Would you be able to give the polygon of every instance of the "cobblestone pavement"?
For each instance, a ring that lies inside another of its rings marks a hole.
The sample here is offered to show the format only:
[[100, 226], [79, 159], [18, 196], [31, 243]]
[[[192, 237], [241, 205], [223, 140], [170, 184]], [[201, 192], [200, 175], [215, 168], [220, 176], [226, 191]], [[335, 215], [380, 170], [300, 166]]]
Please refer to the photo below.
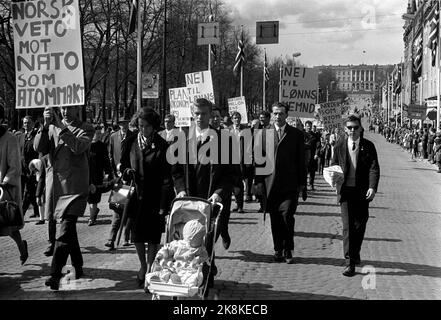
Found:
[[[344, 265], [341, 239], [342, 227], [340, 213], [335, 194], [319, 175], [317, 179], [316, 191], [310, 192], [307, 202], [301, 201], [296, 214], [295, 237], [295, 264], [276, 263], [272, 261], [272, 243], [269, 216], [264, 224], [262, 214], [257, 213], [258, 203], [247, 203], [243, 214], [233, 213], [229, 225], [232, 243], [228, 251], [224, 250], [220, 241], [216, 244], [216, 261], [219, 271], [209, 295], [209, 299], [265, 299], [441, 299], [441, 174], [437, 174], [433, 166], [425, 162], [412, 161], [409, 154], [401, 150], [399, 146], [389, 144], [378, 134], [366, 134], [377, 146], [381, 168], [380, 185], [377, 196], [371, 205], [369, 222], [362, 250], [362, 263], [355, 277], [347, 278], [340, 275]], [[79, 220], [78, 229], [84, 260], [85, 277], [63, 285], [59, 292], [53, 292], [44, 286], [44, 281], [49, 273], [51, 259], [42, 255], [47, 243], [47, 225], [35, 225], [36, 220], [27, 218], [22, 234], [28, 242], [30, 257], [24, 266], [20, 266], [18, 250], [11, 238], [0, 237], [0, 299], [54, 299], [58, 300], [105, 299], [145, 300], [152, 297], [136, 287], [135, 280], [139, 266], [134, 247], [122, 248], [114, 252], [107, 251], [105, 245], [111, 222], [111, 214], [104, 201], [100, 206], [99, 225], [87, 227], [88, 214]]]

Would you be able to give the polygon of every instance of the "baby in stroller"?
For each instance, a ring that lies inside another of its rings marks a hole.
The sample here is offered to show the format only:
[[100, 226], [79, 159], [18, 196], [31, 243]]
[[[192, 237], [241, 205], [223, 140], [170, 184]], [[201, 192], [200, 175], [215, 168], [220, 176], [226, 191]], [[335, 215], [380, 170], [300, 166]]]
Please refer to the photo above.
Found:
[[209, 260], [207, 251], [204, 244], [204, 239], [206, 232], [205, 226], [199, 220], [195, 219], [187, 221], [182, 229], [182, 237], [180, 236], [181, 230], [177, 229], [176, 231], [178, 239], [182, 238], [182, 240], [174, 240], [166, 244], [157, 253], [153, 267], [153, 272], [146, 274], [146, 283], [150, 284], [151, 281], [178, 284], [184, 284], [190, 287], [196, 287], [201, 285], [203, 281], [202, 265]]

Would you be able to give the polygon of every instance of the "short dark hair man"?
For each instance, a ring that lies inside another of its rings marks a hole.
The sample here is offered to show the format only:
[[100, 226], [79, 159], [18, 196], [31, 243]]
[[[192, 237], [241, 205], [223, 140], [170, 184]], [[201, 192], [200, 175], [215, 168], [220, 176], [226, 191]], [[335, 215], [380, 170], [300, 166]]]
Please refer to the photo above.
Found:
[[[285, 122], [288, 115], [289, 106], [283, 103], [274, 103], [272, 109], [274, 123], [271, 127], [274, 131], [275, 139], [274, 169], [272, 173], [264, 178], [265, 187], [267, 199], [266, 204], [266, 212], [269, 212], [271, 220], [271, 228], [275, 253], [274, 258], [276, 262], [281, 262], [285, 261], [289, 264], [293, 264], [294, 236], [294, 226], [295, 222], [294, 215], [297, 209], [299, 192], [304, 189], [306, 175], [305, 158], [304, 134], [299, 130], [290, 126]], [[263, 178], [260, 176], [255, 178]]]
[[346, 135], [339, 140], [335, 146], [331, 165], [338, 165], [342, 168], [344, 175], [344, 180], [343, 184], [338, 192], [338, 199], [341, 205], [341, 209], [343, 226], [343, 244], [344, 256], [347, 264], [343, 272], [343, 276], [351, 276], [355, 275], [355, 265], [360, 264], [360, 253], [369, 214], [369, 202], [374, 199], [379, 184], [380, 170], [376, 149], [373, 143], [362, 136], [362, 125], [359, 117], [355, 115], [351, 115], [346, 119], [345, 126]]

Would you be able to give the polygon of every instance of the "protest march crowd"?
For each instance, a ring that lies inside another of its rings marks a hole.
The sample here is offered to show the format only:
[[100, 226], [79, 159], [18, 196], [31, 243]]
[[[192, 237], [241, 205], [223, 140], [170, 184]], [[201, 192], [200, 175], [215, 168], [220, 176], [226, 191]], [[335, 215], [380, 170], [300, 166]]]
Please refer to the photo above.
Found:
[[[316, 174], [321, 175], [336, 191], [337, 202], [341, 207], [344, 268], [343, 276], [352, 277], [361, 261], [360, 253], [369, 216], [369, 205], [376, 195], [380, 177], [380, 168], [375, 145], [364, 137], [363, 114], [347, 108], [341, 99], [320, 103], [318, 69], [297, 66], [294, 62], [280, 66], [279, 97], [265, 97], [267, 75], [266, 50], [263, 67], [263, 96], [258, 115], [252, 113], [243, 93], [244, 33], [242, 28], [233, 70], [240, 78], [240, 96], [228, 98], [228, 110], [217, 107], [209, 57], [208, 70], [185, 73], [186, 87], [170, 88], [163, 84], [163, 100], [157, 110], [143, 106], [141, 30], [138, 30], [136, 112], [126, 115], [124, 121], [116, 111], [116, 124], [109, 127], [105, 123], [105, 112], [92, 123], [83, 117], [86, 106], [82, 44], [78, 1], [69, 1], [69, 7], [55, 1], [12, 1], [12, 13], [15, 65], [15, 108], [0, 106], [0, 236], [11, 237], [17, 245], [21, 265], [29, 259], [28, 244], [21, 234], [28, 210], [42, 228], [47, 225], [48, 247], [41, 253], [52, 258], [50, 274], [44, 284], [52, 290], [59, 290], [69, 256], [76, 280], [84, 276], [81, 237], [77, 232], [77, 223], [86, 214], [89, 228], [96, 226], [103, 204], [113, 211], [112, 223], [107, 234], [102, 235], [103, 244], [111, 251], [116, 250], [122, 237], [122, 246], [134, 246], [139, 262], [136, 285], [147, 291], [161, 283], [201, 288], [204, 297], [218, 271], [215, 261], [214, 245], [219, 239], [227, 251], [232, 241], [228, 228], [231, 212], [244, 213], [244, 202], [260, 202], [259, 212], [270, 217], [275, 263], [295, 264], [294, 238], [295, 216], [299, 200], [306, 201], [315, 191]], [[10, 124], [17, 109], [41, 108], [38, 119], [28, 115], [22, 118], [20, 130], [14, 131]], [[213, 22], [214, 37], [203, 37], [211, 57], [211, 44], [219, 46], [218, 23]], [[138, 2], [132, 1], [129, 34], [135, 31]], [[423, 144], [422, 153], [439, 143], [427, 135], [427, 145]], [[269, 41], [278, 33], [278, 23], [270, 23]], [[46, 31], [51, 25], [40, 19], [55, 20], [56, 33]], [[434, 148], [430, 154], [436, 159], [439, 149]], [[182, 214], [179, 219], [172, 220], [175, 212]], [[161, 246], [163, 233], [168, 241]], [[388, 128], [387, 139], [393, 136]]]
[[[154, 110], [145, 107], [139, 110], [130, 121], [119, 121], [117, 125], [107, 129], [98, 124], [94, 125], [78, 120], [78, 107], [61, 107], [59, 113], [47, 107], [43, 114], [43, 123], [35, 123], [29, 115], [22, 119], [23, 129], [13, 132], [3, 124], [0, 128], [0, 178], [3, 194], [11, 194], [9, 199], [17, 203], [22, 217], [30, 210], [32, 217], [38, 217], [36, 224], [44, 226], [47, 222], [48, 246], [42, 254], [53, 257], [51, 276], [45, 283], [54, 290], [58, 290], [62, 269], [70, 255], [77, 279], [82, 276], [81, 235], [76, 234], [76, 223], [89, 206], [88, 225], [93, 228], [99, 216], [102, 194], [117, 186], [120, 181], [136, 182], [136, 195], [127, 203], [128, 217], [123, 220], [123, 210], [114, 206], [113, 221], [108, 235], [103, 234], [103, 241], [109, 250], [114, 250], [118, 229], [123, 230], [123, 246], [135, 246], [139, 259], [138, 286], [144, 285], [145, 274], [151, 272], [162, 234], [165, 230], [165, 218], [169, 213], [172, 200], [176, 197], [194, 196], [225, 204], [220, 214], [219, 233], [225, 250], [229, 248], [231, 240], [228, 230], [230, 212], [243, 213], [244, 202], [260, 201], [260, 212], [270, 214], [276, 262], [294, 263], [294, 216], [299, 196], [306, 202], [309, 192], [314, 192], [315, 174], [323, 174], [326, 167], [340, 162], [336, 147], [349, 138], [338, 127], [331, 132], [318, 128], [309, 121], [296, 121], [292, 127], [286, 122], [288, 106], [283, 103], [273, 103], [272, 112], [264, 111], [246, 125], [242, 124], [240, 112], [224, 116], [207, 99], [197, 99], [193, 107], [195, 132], [198, 139], [198, 149], [210, 140], [207, 130], [228, 130], [230, 137], [240, 137], [241, 131], [274, 130], [277, 147], [274, 172], [265, 176], [256, 176], [256, 162], [244, 163], [243, 144], [231, 145], [240, 149], [242, 157], [239, 163], [203, 164], [169, 164], [166, 160], [167, 149], [176, 139], [175, 117], [169, 113], [162, 121]], [[24, 218], [19, 226], [1, 228], [1, 236], [7, 235], [16, 241], [22, 265], [28, 259], [27, 242], [21, 238], [20, 231], [24, 224]], [[372, 150], [372, 163], [366, 172], [375, 171], [376, 181], [366, 181], [361, 192], [372, 189], [371, 197], [377, 188], [379, 171], [375, 150]], [[354, 274], [355, 264], [359, 264], [359, 248], [353, 252], [347, 247], [344, 254], [349, 264], [343, 273], [350, 276]], [[347, 120], [346, 130], [363, 136], [360, 117], [351, 115]], [[0, 107], [0, 122], [4, 123], [4, 110]], [[350, 177], [355, 184], [355, 170]], [[346, 181], [348, 189], [355, 188]], [[232, 198], [236, 205], [231, 209]], [[252, 148], [257, 148], [254, 141]]]

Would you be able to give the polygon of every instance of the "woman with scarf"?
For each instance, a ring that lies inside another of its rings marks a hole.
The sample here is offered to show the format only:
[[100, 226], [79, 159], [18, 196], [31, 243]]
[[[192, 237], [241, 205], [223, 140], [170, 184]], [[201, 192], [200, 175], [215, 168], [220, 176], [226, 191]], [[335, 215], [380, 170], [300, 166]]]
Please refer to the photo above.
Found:
[[[158, 249], [165, 225], [164, 216], [168, 209], [160, 206], [167, 202], [161, 200], [166, 197], [164, 183], [171, 183], [170, 167], [166, 159], [167, 143], [158, 133], [161, 121], [159, 116], [154, 110], [144, 107], [135, 114], [131, 122], [138, 126], [138, 133], [124, 140], [121, 153], [121, 173], [130, 168], [135, 171], [135, 193], [130, 199], [128, 206], [129, 218], [132, 222], [133, 239], [141, 266], [137, 276], [138, 286], [143, 286], [146, 273], [150, 272], [151, 267]], [[145, 244], [147, 242], [147, 260]]]

